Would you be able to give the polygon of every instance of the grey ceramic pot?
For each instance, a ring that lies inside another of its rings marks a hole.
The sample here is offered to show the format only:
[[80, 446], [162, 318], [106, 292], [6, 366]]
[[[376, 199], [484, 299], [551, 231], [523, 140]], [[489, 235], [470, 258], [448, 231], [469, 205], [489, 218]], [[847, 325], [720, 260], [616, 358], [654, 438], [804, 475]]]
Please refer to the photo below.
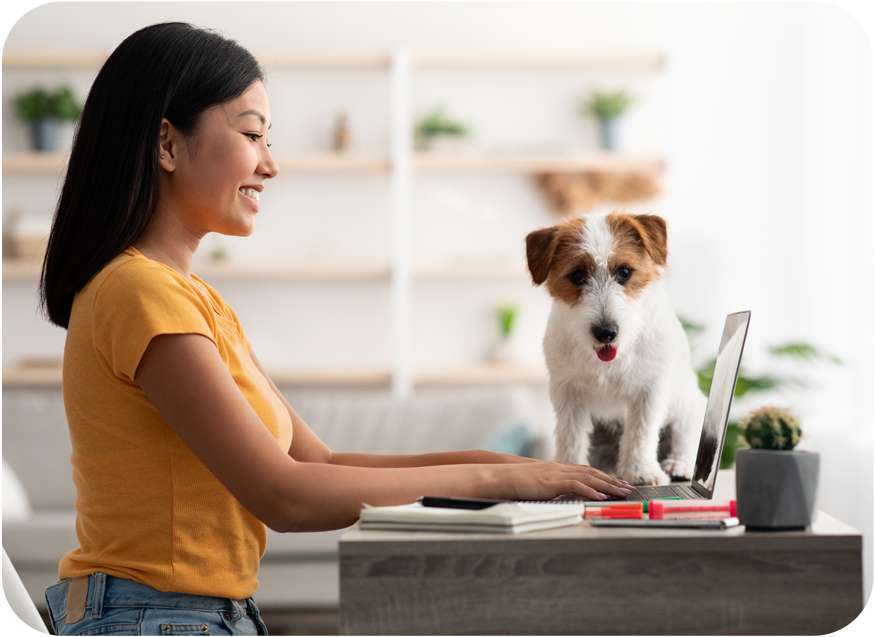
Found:
[[32, 122], [32, 140], [34, 150], [43, 152], [56, 150], [58, 131], [60, 123], [56, 117], [45, 116], [37, 119]]
[[811, 525], [816, 500], [819, 471], [819, 454], [815, 452], [748, 449], [739, 449], [736, 453], [736, 491], [738, 518], [741, 523], [752, 529], [804, 529]]

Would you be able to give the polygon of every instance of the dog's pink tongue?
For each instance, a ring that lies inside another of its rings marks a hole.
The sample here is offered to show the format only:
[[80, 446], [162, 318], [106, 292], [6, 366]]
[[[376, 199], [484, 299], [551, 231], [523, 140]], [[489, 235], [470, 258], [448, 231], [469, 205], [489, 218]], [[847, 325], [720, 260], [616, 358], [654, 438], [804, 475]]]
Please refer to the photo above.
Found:
[[600, 360], [604, 362], [609, 362], [613, 360], [616, 356], [617, 352], [617, 348], [613, 346], [605, 346], [597, 349], [597, 354]]

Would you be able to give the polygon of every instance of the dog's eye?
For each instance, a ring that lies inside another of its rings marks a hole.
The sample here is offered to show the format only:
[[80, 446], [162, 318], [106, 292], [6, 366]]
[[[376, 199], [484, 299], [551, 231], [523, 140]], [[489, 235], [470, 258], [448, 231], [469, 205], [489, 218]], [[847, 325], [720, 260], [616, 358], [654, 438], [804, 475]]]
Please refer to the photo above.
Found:
[[585, 271], [581, 270], [576, 270], [571, 273], [568, 277], [574, 285], [579, 286], [583, 284], [585, 280], [586, 276]]
[[632, 274], [632, 270], [627, 267], [623, 266], [617, 269], [616, 275], [616, 279], [618, 283], [622, 284], [628, 281]]

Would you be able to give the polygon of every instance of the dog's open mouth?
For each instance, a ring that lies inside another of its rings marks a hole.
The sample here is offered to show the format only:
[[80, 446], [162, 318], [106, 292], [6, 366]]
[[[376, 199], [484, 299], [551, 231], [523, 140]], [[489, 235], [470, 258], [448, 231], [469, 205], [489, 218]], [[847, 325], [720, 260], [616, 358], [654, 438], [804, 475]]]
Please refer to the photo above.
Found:
[[617, 346], [606, 345], [601, 347], [597, 348], [597, 354], [600, 360], [604, 362], [608, 362], [612, 361], [616, 357], [617, 351]]

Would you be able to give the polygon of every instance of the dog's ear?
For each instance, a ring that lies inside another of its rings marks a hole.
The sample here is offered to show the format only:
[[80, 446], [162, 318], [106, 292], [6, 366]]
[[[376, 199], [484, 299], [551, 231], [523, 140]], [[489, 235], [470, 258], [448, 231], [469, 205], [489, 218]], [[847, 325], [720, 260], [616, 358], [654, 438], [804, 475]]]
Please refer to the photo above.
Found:
[[526, 237], [526, 251], [528, 267], [535, 285], [540, 285], [546, 280], [551, 268], [556, 246], [557, 227], [553, 226], [531, 232]]
[[646, 251], [657, 265], [664, 267], [667, 263], [668, 252], [667, 243], [667, 222], [662, 218], [655, 215], [634, 215], [633, 219], [637, 222]]

